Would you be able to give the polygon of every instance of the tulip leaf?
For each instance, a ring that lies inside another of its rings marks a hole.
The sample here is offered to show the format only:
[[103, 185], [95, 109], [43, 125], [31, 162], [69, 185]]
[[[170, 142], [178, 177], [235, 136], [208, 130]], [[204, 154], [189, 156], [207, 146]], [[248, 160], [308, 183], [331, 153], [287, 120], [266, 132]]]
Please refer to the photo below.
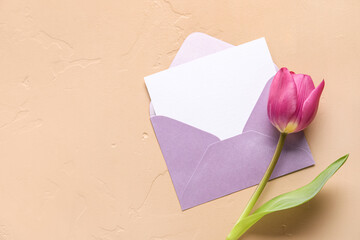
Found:
[[347, 154], [334, 162], [316, 177], [313, 181], [306, 185], [293, 191], [286, 193], [280, 195], [270, 200], [261, 206], [255, 211], [250, 215], [241, 219], [237, 222], [228, 236], [226, 240], [236, 240], [242, 236], [249, 228], [266, 215], [274, 212], [283, 210], [295, 207], [300, 205], [308, 201], [314, 197], [322, 188], [330, 177], [344, 164], [347, 159], [349, 155]]

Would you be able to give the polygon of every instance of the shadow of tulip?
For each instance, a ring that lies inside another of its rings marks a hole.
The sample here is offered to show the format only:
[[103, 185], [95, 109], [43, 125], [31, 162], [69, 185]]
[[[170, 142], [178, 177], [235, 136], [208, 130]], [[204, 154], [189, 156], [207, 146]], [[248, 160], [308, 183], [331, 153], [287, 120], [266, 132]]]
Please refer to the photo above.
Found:
[[336, 194], [334, 191], [327, 191], [329, 190], [321, 192], [310, 201], [294, 208], [273, 213], [266, 216], [249, 229], [242, 239], [250, 239], [254, 238], [259, 239], [264, 239], [260, 236], [268, 236], [272, 239], [287, 239], [294, 235], [301, 235], [302, 232], [307, 232], [315, 230], [323, 221], [324, 215], [333, 208], [335, 204]]

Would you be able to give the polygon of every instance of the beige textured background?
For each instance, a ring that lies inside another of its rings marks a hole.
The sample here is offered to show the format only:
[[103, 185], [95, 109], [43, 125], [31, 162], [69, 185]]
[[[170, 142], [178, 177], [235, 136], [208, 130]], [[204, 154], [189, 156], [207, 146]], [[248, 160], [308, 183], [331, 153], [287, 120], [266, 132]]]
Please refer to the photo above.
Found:
[[187, 35], [196, 31], [203, 32], [236, 45], [262, 36], [266, 36], [274, 61], [280, 66], [286, 66], [295, 71], [311, 74], [317, 85], [324, 77], [326, 84], [317, 119], [305, 133], [317, 164], [316, 166], [270, 182], [261, 199], [261, 203], [276, 195], [306, 184], [330, 163], [345, 153], [351, 152], [349, 160], [316, 198], [303, 206], [266, 217], [246, 234], [245, 239], [328, 239], [360, 239], [360, 189], [359, 185], [360, 175], [359, 125], [360, 113], [360, 2], [356, 0], [260, 1], [232, 1], [112, 0], [0, 0], [0, 240], [89, 240], [107, 240], [130, 239], [161, 240], [224, 239], [239, 215], [254, 189], [248, 189], [184, 212], [180, 208], [164, 161], [149, 120], [149, 99], [142, 77], [167, 68]]

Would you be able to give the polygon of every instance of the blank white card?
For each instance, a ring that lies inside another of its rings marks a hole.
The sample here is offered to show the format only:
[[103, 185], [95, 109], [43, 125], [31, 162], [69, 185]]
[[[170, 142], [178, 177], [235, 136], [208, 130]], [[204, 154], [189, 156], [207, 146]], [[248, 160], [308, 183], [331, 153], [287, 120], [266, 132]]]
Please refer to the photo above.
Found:
[[155, 74], [145, 77], [145, 81], [156, 115], [169, 117], [215, 135], [221, 139], [226, 139], [241, 134], [244, 127], [266, 83], [276, 72], [271, 56], [264, 37], [256, 40], [209, 55]]

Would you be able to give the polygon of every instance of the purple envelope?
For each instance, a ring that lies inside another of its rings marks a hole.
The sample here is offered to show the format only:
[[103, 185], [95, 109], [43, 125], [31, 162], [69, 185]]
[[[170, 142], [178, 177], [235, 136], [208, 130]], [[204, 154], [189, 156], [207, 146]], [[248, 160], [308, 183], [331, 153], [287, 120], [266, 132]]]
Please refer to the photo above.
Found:
[[[163, 116], [157, 116], [150, 104], [151, 121], [176, 191], [182, 210], [188, 209], [195, 206], [252, 186], [259, 183], [271, 160], [277, 144], [279, 133], [270, 123], [267, 116], [267, 103], [269, 88], [272, 78], [266, 85], [245, 126], [242, 134], [223, 140], [209, 133], [173, 119]], [[303, 132], [292, 134], [287, 137], [283, 151], [272, 175], [271, 179], [314, 165], [314, 161]], [[187, 37], [176, 56], [171, 66], [178, 65], [215, 52], [223, 50], [233, 46], [222, 41], [201, 33], [193, 33]]]

